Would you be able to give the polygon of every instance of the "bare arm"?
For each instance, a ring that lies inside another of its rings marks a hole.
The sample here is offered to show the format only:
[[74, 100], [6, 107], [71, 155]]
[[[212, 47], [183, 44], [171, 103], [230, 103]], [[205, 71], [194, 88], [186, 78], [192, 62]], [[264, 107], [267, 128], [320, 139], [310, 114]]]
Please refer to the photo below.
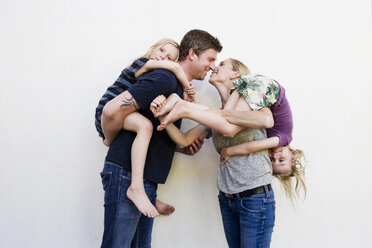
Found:
[[103, 110], [101, 123], [103, 132], [105, 136], [105, 140], [104, 143], [109, 146], [120, 131], [123, 127], [123, 122], [126, 117], [130, 114], [139, 109], [139, 107], [135, 100], [129, 92], [126, 91], [121, 94], [108, 102], [104, 107]]
[[222, 162], [226, 162], [231, 156], [242, 155], [246, 155], [263, 150], [270, 149], [268, 148], [273, 148], [279, 145], [279, 138], [277, 137], [273, 137], [265, 139], [248, 142], [247, 142], [237, 145], [229, 147], [226, 147], [221, 150], [220, 157], [220, 161]]
[[198, 125], [184, 133], [178, 128], [173, 124], [169, 124], [166, 128], [166, 130], [170, 138], [181, 148], [183, 148], [192, 144], [195, 140], [199, 138], [204, 139], [207, 135], [207, 130], [204, 126], [200, 125]]
[[[178, 145], [176, 151], [189, 155], [193, 155], [199, 151], [202, 147], [204, 138], [208, 135], [207, 129], [203, 125], [198, 125], [187, 132], [186, 133], [182, 133], [179, 128], [178, 128], [172, 123], [166, 126], [166, 130], [171, 139]], [[156, 109], [161, 107], [166, 103], [166, 99], [163, 95], [159, 95], [161, 96], [156, 97], [150, 105], [150, 110], [154, 113], [156, 113]], [[159, 119], [161, 122], [164, 116], [158, 116]]]
[[126, 116], [140, 108], [136, 102], [136, 101], [130, 93], [129, 91], [126, 91], [121, 94], [108, 102], [105, 106], [103, 110], [103, 115], [105, 115], [109, 118], [114, 119], [120, 117], [118, 118], [124, 119]]
[[175, 74], [175, 75], [180, 82], [184, 90], [185, 90], [191, 85], [188, 81], [187, 77], [183, 70], [179, 64], [175, 62], [167, 60], [155, 60], [151, 59], [145, 63], [141, 68], [136, 71], [135, 76], [135, 77], [139, 77], [140, 76], [144, 73], [154, 69], [160, 68], [161, 69], [166, 69], [170, 71]]
[[190, 145], [186, 147], [182, 148], [181, 148], [178, 146], [176, 146], [176, 151], [180, 153], [182, 153], [188, 155], [193, 155], [197, 153], [201, 148], [204, 142], [204, 138], [198, 138]]
[[255, 128], [272, 128], [274, 124], [274, 122], [272, 114], [269, 108], [263, 108], [258, 111], [241, 111], [227, 110], [225, 109], [221, 111], [222, 116], [229, 122], [240, 126]]

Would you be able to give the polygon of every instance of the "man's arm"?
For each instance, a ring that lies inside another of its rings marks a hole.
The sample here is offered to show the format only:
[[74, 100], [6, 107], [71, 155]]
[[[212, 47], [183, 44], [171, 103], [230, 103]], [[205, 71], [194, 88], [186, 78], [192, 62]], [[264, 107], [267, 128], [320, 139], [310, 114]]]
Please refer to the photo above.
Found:
[[129, 92], [126, 91], [124, 92], [107, 103], [103, 109], [101, 122], [104, 135], [105, 135], [105, 139], [104, 143], [109, 146], [118, 134], [123, 127], [123, 120], [130, 114], [139, 109], [139, 107], [135, 100]]
[[182, 148], [181, 149], [178, 145], [176, 148], [176, 152], [182, 153], [188, 155], [193, 155], [197, 153], [201, 148], [204, 142], [203, 138], [198, 138], [189, 146]]
[[128, 91], [126, 91], [121, 94], [110, 101], [106, 104], [103, 110], [103, 115], [104, 115], [108, 118], [112, 119], [119, 118], [123, 119], [131, 113], [139, 109], [140, 108], [136, 102], [136, 101]]
[[166, 130], [168, 134], [168, 136], [172, 139], [175, 144], [181, 148], [187, 147], [188, 146], [195, 142], [195, 140], [199, 139], [203, 140], [207, 135], [208, 134], [207, 130], [204, 126], [200, 125], [198, 125], [184, 133], [172, 123], [168, 125], [167, 124]]
[[243, 111], [225, 110], [221, 110], [222, 115], [228, 122], [241, 126], [255, 128], [272, 128], [274, 124], [274, 122], [272, 114], [269, 108], [265, 107], [267, 108], [263, 108], [258, 111]]

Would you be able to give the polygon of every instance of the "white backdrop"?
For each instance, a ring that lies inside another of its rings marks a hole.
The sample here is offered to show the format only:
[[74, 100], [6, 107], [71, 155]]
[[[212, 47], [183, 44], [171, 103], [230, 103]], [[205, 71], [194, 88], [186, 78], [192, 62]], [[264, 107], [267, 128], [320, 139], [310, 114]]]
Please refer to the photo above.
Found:
[[[94, 126], [94, 110], [101, 95], [131, 60], [144, 53], [152, 43], [163, 37], [169, 37], [180, 41], [184, 33], [193, 28], [204, 29], [219, 37], [224, 47], [219, 60], [229, 57], [240, 59], [254, 71], [273, 77], [285, 86], [294, 116], [294, 146], [304, 149], [309, 163], [307, 168], [308, 198], [294, 209], [284, 195], [279, 183], [273, 183], [277, 201], [276, 224], [271, 247], [370, 247], [371, 197], [369, 180], [372, 172], [371, 145], [371, 60], [372, 56], [371, 13], [371, 0], [330, 0], [298, 1], [294, 0], [226, 1], [156, 1], [40, 0], [0, 1], [0, 112], [1, 116], [0, 127], [1, 146], [0, 153], [0, 248], [43, 247], [98, 247], [102, 236], [103, 226], [103, 192], [99, 176], [107, 148], [101, 144]], [[178, 247], [227, 247], [224, 235], [217, 201], [216, 172], [218, 157], [211, 142], [207, 141], [201, 151], [194, 158], [176, 154], [168, 181], [158, 189], [159, 199], [173, 204], [177, 208], [173, 216], [156, 218], [153, 234], [153, 247], [171, 248]], [[196, 82], [198, 102], [218, 106], [218, 98], [215, 90], [206, 82]], [[185, 121], [184, 128], [192, 127], [193, 123]]]

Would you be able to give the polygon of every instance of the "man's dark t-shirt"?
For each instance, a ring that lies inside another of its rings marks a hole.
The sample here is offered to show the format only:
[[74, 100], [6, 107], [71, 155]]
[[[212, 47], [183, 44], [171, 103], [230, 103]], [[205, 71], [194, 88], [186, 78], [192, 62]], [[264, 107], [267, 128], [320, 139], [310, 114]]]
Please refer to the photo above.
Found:
[[[144, 172], [144, 178], [154, 183], [165, 183], [167, 177], [169, 173], [175, 150], [175, 143], [170, 139], [165, 130], [159, 132], [155, 129], [159, 124], [159, 120], [155, 118], [149, 108], [152, 101], [159, 95], [163, 95], [166, 97], [173, 93], [177, 93], [182, 99], [182, 94], [183, 90], [181, 85], [176, 78], [170, 71], [163, 69], [156, 69], [138, 78], [136, 83], [131, 86], [128, 90], [134, 98], [141, 109], [138, 111], [152, 122], [153, 128], [153, 134], [148, 148]], [[106, 156], [106, 160], [118, 164], [127, 170], [131, 170], [131, 149], [136, 133], [124, 130], [121, 131], [112, 143]], [[173, 123], [179, 128], [181, 124], [181, 119]]]

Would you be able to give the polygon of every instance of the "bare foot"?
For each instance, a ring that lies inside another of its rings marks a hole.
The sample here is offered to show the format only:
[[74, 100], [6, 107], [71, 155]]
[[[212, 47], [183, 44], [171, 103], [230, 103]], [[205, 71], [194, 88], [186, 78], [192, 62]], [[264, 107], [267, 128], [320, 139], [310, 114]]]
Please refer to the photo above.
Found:
[[110, 145], [107, 140], [108, 139], [104, 139], [103, 142], [103, 144], [109, 147]]
[[153, 205], [148, 198], [144, 190], [145, 189], [140, 189], [133, 187], [129, 187], [127, 191], [127, 196], [135, 205], [142, 214], [148, 217], [154, 218], [158, 216], [159, 214], [155, 207]]
[[159, 131], [163, 130], [169, 123], [172, 123], [177, 120], [185, 116], [182, 116], [185, 114], [186, 110], [185, 111], [186, 102], [182, 100], [178, 100], [172, 109], [164, 118], [161, 122], [157, 129]]
[[175, 208], [174, 207], [159, 200], [157, 200], [156, 203], [156, 208], [159, 213], [163, 215], [167, 215], [167, 216], [171, 214], [175, 211]]
[[177, 101], [181, 99], [178, 95], [173, 93], [167, 98], [165, 104], [159, 108], [158, 108], [154, 114], [155, 119], [156, 118], [165, 114], [169, 112], [173, 108]]

